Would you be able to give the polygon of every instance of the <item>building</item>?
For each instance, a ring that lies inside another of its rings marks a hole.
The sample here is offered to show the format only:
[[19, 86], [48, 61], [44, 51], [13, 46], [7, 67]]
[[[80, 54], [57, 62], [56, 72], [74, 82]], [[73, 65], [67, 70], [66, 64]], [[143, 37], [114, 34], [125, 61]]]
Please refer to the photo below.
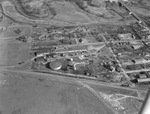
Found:
[[137, 80], [138, 83], [146, 82], [150, 82], [150, 78], [140, 78], [138, 79]]
[[147, 75], [145, 74], [139, 74], [139, 78], [142, 79], [147, 78]]
[[131, 47], [136, 50], [137, 49], [141, 48], [143, 46], [141, 45], [132, 45]]
[[118, 34], [118, 37], [122, 40], [128, 40], [126, 39], [130, 40], [135, 39], [135, 35], [134, 37], [131, 33], [126, 33], [124, 34]]

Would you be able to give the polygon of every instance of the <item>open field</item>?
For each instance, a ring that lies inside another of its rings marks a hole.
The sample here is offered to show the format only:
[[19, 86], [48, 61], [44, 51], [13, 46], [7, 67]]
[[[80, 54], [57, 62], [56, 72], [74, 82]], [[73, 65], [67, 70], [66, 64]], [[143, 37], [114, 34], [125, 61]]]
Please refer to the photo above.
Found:
[[[51, 1], [44, 6], [45, 10], [46, 13], [47, 11], [49, 16], [44, 18], [38, 18], [42, 16], [40, 15], [34, 14], [34, 12], [30, 11], [28, 11], [31, 6], [36, 2], [34, 1], [32, 1], [28, 3], [18, 0], [11, 0], [9, 5], [11, 6], [12, 11], [5, 7], [6, 6], [9, 4], [3, 5], [3, 6], [7, 14], [8, 15], [14, 19], [19, 22], [23, 22], [29, 24], [35, 23], [38, 24], [43, 24], [48, 25], [46, 24], [55, 25], [59, 25], [70, 24], [75, 25], [82, 24], [97, 23], [101, 23], [101, 24], [105, 23], [110, 24], [114, 23], [118, 25], [121, 24], [133, 22], [135, 22], [136, 21], [132, 19], [128, 20], [121, 20], [123, 19], [121, 15], [116, 12], [112, 10], [108, 10], [105, 6], [108, 4], [104, 3], [103, 3], [97, 7], [98, 6], [93, 5], [85, 0], [86, 1], [78, 0], [79, 1], [73, 0], [69, 0], [71, 1], [65, 0]], [[37, 7], [34, 6], [33, 8], [42, 9], [43, 7], [37, 5]], [[39, 4], [42, 4], [43, 1], [40, 1]], [[83, 5], [86, 4], [88, 5]], [[14, 7], [15, 5], [15, 9]]]
[[39, 114], [37, 113], [46, 114], [98, 114], [113, 114], [113, 112], [109, 109], [100, 101], [88, 90], [84, 88], [83, 88], [74, 82], [72, 84], [68, 82], [57, 80], [47, 80], [49, 81], [43, 80], [38, 80], [33, 78], [29, 78], [25, 73], [24, 76], [27, 78], [23, 78], [18, 76], [23, 74], [16, 73], [2, 72], [0, 74], [0, 85], [1, 83], [0, 90], [0, 110], [1, 114]]
[[[12, 26], [7, 28], [7, 29], [2, 32], [2, 34], [1, 38], [14, 37], [16, 37], [22, 34], [27, 35], [25, 36], [29, 37], [31, 32], [32, 31], [30, 26], [16, 25], [17, 26]], [[18, 32], [17, 33], [17, 31], [18, 31]]]
[[31, 58], [30, 52], [29, 51], [30, 45], [26, 43], [23, 43], [18, 41], [14, 38], [10, 39], [1, 39], [0, 42], [0, 64], [1, 66], [16, 65], [21, 62], [25, 61]]

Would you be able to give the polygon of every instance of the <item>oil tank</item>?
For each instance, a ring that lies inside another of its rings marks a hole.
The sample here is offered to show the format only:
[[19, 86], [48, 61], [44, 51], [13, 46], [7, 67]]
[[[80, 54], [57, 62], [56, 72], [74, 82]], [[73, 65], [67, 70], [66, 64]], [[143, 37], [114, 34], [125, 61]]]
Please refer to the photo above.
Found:
[[54, 61], [53, 61], [49, 63], [49, 67], [53, 70], [60, 70], [62, 67], [62, 62], [58, 60]]

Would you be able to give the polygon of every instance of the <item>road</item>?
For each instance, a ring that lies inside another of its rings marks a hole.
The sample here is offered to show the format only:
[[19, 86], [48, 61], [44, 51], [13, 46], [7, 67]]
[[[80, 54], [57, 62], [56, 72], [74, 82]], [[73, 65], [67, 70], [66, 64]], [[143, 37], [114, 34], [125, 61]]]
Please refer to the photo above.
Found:
[[[65, 45], [60, 45], [56, 46], [59, 48], [57, 49], [62, 48], [66, 48], [78, 46], [84, 46], [89, 45], [87, 46], [92, 45], [98, 45], [105, 44], [105, 42], [97, 42], [93, 43], [83, 43], [79, 44]], [[150, 40], [121, 40], [117, 41], [106, 41], [109, 43], [115, 43], [128, 42], [137, 42], [146, 41], [146, 42], [150, 41]], [[40, 50], [42, 48], [47, 49], [45, 48], [50, 48], [53, 46], [42, 46], [38, 48], [30, 48], [33, 50]], [[5, 39], [5, 38], [4, 37], [4, 39]], [[6, 39], [7, 39], [7, 38], [6, 37]], [[9, 38], [8, 37], [8, 39], [9, 39]]]
[[127, 73], [133, 73], [141, 72], [145, 71], [143, 72], [150, 71], [150, 67], [149, 69], [142, 69], [129, 71], [124, 71]]
[[91, 91], [99, 100], [103, 102], [103, 104], [109, 108], [116, 114], [116, 111], [111, 108], [103, 99], [95, 90], [86, 84], [82, 83], [80, 83], [81, 85]]
[[[58, 78], [64, 80], [68, 80], [75, 81], [79, 83], [86, 83], [98, 85], [100, 86], [100, 85], [108, 87], [112, 87], [120, 89], [128, 90], [137, 91], [145, 92], [147, 91], [137, 89], [135, 88], [129, 88], [121, 87], [116, 83], [112, 83], [102, 82], [95, 80], [91, 78], [92, 79], [88, 78], [90, 79], [86, 78], [88, 79], [84, 78], [76, 78], [72, 76], [64, 76], [62, 75], [66, 75], [61, 73], [60, 74], [53, 72], [50, 74], [51, 73], [47, 74], [49, 73], [36, 72], [25, 70], [16, 70], [4, 68], [1, 67], [0, 70], [1, 71], [16, 73], [20, 73], [27, 74], [28, 76], [28, 78], [32, 78], [39, 79], [44, 78], [42, 79], [46, 78], [45, 79], [51, 78], [51, 77], [55, 79], [56, 78]], [[37, 75], [37, 77], [33, 76], [31, 75]], [[120, 85], [122, 84], [121, 82]], [[41, 76], [38, 76], [39, 75]]]
[[[111, 47], [110, 46], [108, 47], [110, 51], [114, 57], [122, 71], [122, 72], [128, 81], [130, 80], [130, 79], [126, 73], [125, 72], [120, 62], [117, 58], [117, 57], [114, 53]], [[101, 34], [101, 38], [102, 36], [103, 38], [104, 39], [106, 44], [108, 44], [108, 43], [104, 35]]]
[[[109, 87], [116, 88], [120, 89], [129, 90], [137, 92], [139, 91], [140, 92], [147, 92], [147, 91], [140, 89], [142, 90], [134, 88], [128, 88], [130, 87], [126, 88], [128, 87], [122, 87], [118, 85], [115, 85], [115, 83], [111, 83], [101, 82], [96, 82], [92, 80], [82, 80], [81, 79], [82, 83], [90, 84], [94, 84], [95, 85]], [[80, 80], [79, 79], [79, 81], [80, 81]]]
[[129, 11], [131, 15], [132, 15], [140, 22], [146, 27], [149, 27], [147, 25], [136, 13], [130, 8], [122, 1], [120, 1], [118, 2], [122, 4], [122, 6], [123, 6]]

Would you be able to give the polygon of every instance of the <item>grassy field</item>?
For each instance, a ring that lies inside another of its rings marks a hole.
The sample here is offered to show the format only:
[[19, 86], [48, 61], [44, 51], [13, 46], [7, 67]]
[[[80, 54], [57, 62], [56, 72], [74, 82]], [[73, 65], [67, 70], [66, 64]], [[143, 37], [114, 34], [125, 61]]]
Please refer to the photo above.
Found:
[[17, 30], [20, 31], [20, 34], [25, 34], [28, 38], [31, 32], [31, 27], [24, 25], [16, 25], [18, 26], [13, 26], [6, 29], [3, 33], [2, 39], [4, 37], [15, 37], [19, 36], [19, 31], [18, 33], [17, 35]]
[[[3, 114], [113, 114], [113, 112], [109, 109], [100, 101], [88, 90], [78, 85], [74, 82], [75, 83], [70, 83], [65, 81], [55, 80], [38, 80], [34, 78], [28, 78], [27, 79], [28, 75], [16, 73], [2, 72], [0, 74], [0, 85], [1, 83], [0, 90], [0, 113]], [[24, 78], [20, 77], [20, 75], [25, 76]], [[35, 77], [37, 76], [36, 74]]]
[[32, 58], [30, 54], [29, 49], [30, 48], [29, 44], [20, 42], [18, 41], [14, 38], [10, 39], [1, 39], [0, 42], [0, 64], [1, 66], [14, 65], [19, 64], [17, 63], [25, 61], [27, 60], [31, 58]]

